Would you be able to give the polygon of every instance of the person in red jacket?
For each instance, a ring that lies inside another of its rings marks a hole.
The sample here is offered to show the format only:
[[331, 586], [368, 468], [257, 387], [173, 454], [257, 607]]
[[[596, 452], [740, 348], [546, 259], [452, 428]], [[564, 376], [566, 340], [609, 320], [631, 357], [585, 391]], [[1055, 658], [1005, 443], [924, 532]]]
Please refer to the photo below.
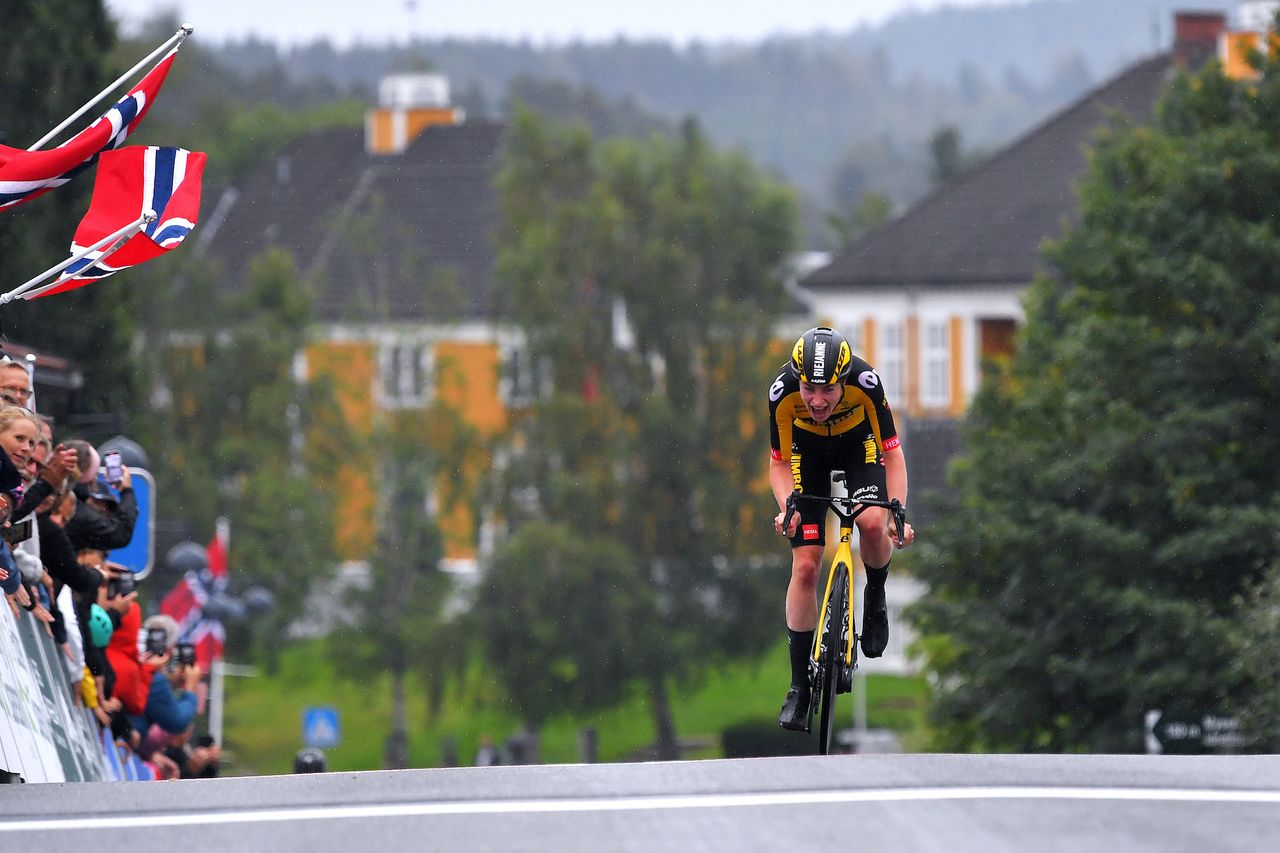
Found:
[[136, 716], [144, 714], [155, 665], [154, 661], [144, 659], [139, 652], [139, 634], [142, 624], [141, 608], [135, 600], [122, 615], [119, 626], [113, 633], [107, 648], [108, 659], [115, 673], [115, 683], [113, 695], [121, 700], [126, 714]]

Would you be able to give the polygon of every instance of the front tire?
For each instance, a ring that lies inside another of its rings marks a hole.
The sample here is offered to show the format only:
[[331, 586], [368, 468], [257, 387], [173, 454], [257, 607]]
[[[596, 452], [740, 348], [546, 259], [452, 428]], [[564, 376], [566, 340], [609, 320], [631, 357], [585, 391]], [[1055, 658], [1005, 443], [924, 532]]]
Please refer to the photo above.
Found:
[[841, 630], [848, 607], [847, 594], [849, 579], [847, 567], [842, 563], [836, 567], [832, 594], [828, 601], [828, 608], [824, 620], [823, 657], [820, 682], [818, 688], [820, 705], [819, 718], [819, 740], [818, 755], [830, 754], [833, 741], [835, 700], [838, 692], [840, 671], [843, 664], [843, 648], [841, 644]]

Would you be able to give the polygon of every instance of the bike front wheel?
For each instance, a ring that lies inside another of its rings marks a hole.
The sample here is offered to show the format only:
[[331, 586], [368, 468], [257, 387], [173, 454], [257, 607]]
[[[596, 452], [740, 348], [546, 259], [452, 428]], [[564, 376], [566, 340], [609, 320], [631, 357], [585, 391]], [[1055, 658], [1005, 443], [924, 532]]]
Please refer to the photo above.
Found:
[[828, 600], [827, 611], [824, 615], [824, 632], [822, 650], [822, 664], [818, 686], [820, 704], [819, 719], [819, 740], [818, 755], [829, 755], [832, 748], [835, 716], [834, 709], [839, 683], [839, 675], [843, 662], [842, 628], [849, 610], [847, 598], [849, 585], [848, 570], [844, 563], [836, 565], [833, 590]]

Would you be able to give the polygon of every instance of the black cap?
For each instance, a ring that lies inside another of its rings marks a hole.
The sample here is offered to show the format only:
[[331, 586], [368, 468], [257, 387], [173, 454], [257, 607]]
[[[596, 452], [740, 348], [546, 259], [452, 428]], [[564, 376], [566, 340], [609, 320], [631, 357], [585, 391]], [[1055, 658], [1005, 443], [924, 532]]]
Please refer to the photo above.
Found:
[[296, 754], [293, 765], [294, 773], [317, 773], [326, 771], [326, 759], [324, 753], [319, 749], [307, 747], [301, 750]]

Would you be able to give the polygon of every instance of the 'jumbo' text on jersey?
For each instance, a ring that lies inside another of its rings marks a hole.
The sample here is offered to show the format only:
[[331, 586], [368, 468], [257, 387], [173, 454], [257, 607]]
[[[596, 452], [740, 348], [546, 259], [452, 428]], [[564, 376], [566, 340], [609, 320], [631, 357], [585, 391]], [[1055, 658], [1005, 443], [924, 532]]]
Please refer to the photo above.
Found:
[[793, 430], [800, 430], [820, 436], [838, 436], [866, 422], [869, 426], [880, 452], [898, 447], [899, 442], [891, 413], [879, 376], [864, 359], [854, 356], [848, 380], [845, 384], [842, 398], [825, 421], [819, 424], [811, 418], [800, 394], [798, 379], [785, 367], [769, 388], [771, 458], [784, 462], [792, 458]]

